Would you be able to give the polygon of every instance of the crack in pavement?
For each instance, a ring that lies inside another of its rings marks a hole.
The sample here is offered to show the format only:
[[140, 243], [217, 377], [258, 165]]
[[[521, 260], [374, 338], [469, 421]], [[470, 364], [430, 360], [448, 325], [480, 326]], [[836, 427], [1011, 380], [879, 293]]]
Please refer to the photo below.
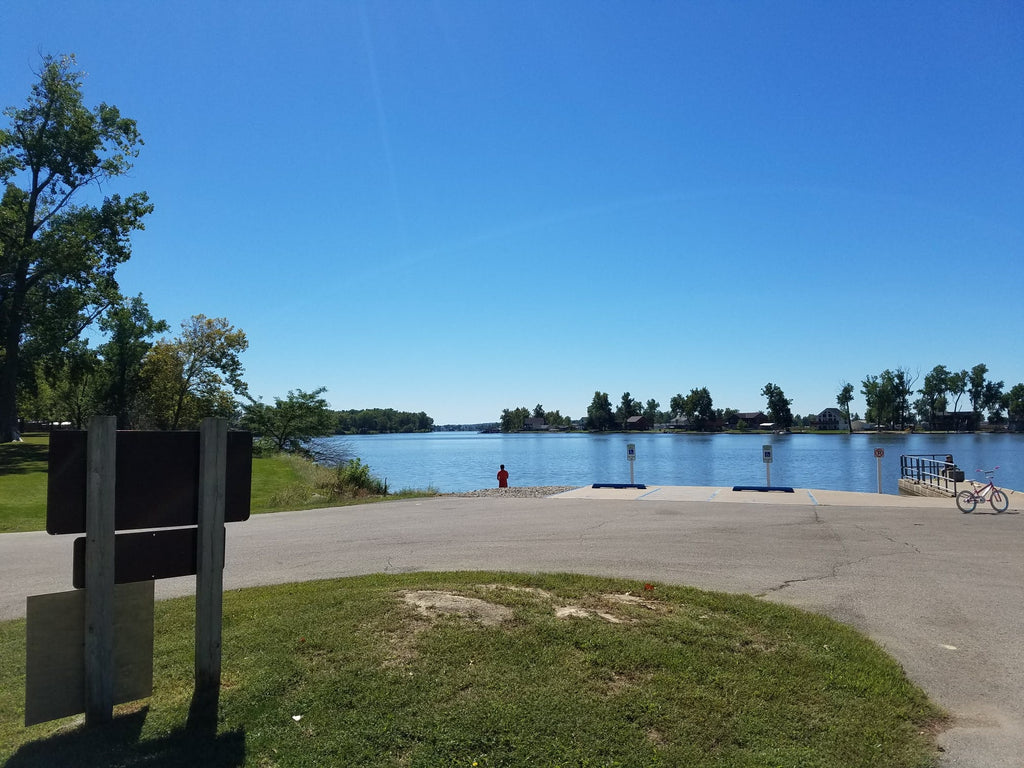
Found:
[[875, 535], [892, 543], [902, 547], [908, 547], [918, 554], [922, 554], [921, 550], [915, 545], [905, 541], [901, 542], [892, 537], [861, 525], [853, 525], [856, 529], [869, 534]]

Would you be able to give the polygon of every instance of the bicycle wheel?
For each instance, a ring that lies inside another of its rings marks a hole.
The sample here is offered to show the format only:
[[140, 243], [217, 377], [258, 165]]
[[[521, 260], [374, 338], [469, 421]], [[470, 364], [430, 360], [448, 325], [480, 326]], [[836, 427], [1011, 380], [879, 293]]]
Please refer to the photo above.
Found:
[[1004, 512], [1008, 507], [1008, 497], [1003, 491], [996, 489], [992, 494], [990, 501], [992, 508], [997, 512]]
[[972, 491], [964, 490], [959, 493], [956, 498], [957, 507], [964, 513], [972, 513], [976, 506], [976, 498]]

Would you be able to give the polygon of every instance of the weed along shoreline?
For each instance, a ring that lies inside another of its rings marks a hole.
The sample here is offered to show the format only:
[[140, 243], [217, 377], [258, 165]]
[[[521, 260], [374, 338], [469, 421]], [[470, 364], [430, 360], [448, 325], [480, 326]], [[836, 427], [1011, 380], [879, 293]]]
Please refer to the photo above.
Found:
[[[939, 766], [1014, 766], [1024, 743], [1024, 671], [1013, 661], [1021, 654], [1019, 598], [1023, 578], [1020, 495], [1013, 495], [1008, 513], [963, 515], [948, 500], [796, 489], [793, 494], [745, 493], [714, 487], [649, 486], [645, 489], [579, 487], [543, 497], [500, 495], [439, 496], [254, 516], [244, 524], [229, 524], [225, 584], [228, 590], [378, 574], [412, 579], [425, 572], [496, 571], [533, 574], [572, 573], [628, 580], [632, 584], [621, 591], [642, 594], [642, 584], [679, 585], [751, 597], [758, 603], [779, 603], [827, 616], [860, 631], [880, 645], [951, 719], [938, 736]], [[66, 589], [69, 575], [62, 571], [69, 545], [38, 531], [0, 536], [0, 557], [15, 575], [0, 605], [4, 619], [22, 615], [25, 595]], [[191, 594], [195, 580], [184, 578], [157, 582], [158, 599]], [[274, 641], [295, 643], [290, 630]], [[609, 612], [599, 601], [583, 609]]]

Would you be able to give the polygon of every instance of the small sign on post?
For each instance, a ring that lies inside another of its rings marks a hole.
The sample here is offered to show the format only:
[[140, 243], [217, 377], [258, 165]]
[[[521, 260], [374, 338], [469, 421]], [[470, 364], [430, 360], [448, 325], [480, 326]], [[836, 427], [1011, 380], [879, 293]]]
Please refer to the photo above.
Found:
[[627, 446], [627, 458], [630, 468], [630, 483], [635, 485], [634, 474], [634, 468], [636, 456], [635, 444], [629, 443]]
[[884, 456], [884, 449], [880, 447], [874, 449], [874, 455], [876, 459], [877, 490], [880, 495], [883, 492], [882, 487], [882, 459]]
[[766, 484], [769, 488], [771, 486], [770, 473], [770, 466], [773, 460], [772, 445], [768, 444], [762, 446], [763, 461], [766, 467]]

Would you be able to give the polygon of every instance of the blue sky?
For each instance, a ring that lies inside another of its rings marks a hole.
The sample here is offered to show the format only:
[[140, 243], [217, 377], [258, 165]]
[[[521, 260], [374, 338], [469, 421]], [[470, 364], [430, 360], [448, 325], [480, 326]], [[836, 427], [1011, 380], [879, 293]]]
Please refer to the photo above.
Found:
[[800, 415], [833, 405], [840, 385], [899, 365], [923, 376], [937, 363], [958, 370], [982, 362], [1009, 386], [1024, 379], [1024, 6], [1016, 2], [493, 2], [70, 2], [6, 0], [0, 9], [0, 106], [23, 104], [42, 53], [76, 52], [86, 78], [86, 103], [108, 101], [137, 121], [146, 143], [131, 176], [104, 191], [147, 190], [156, 208], [119, 275], [123, 292], [142, 295], [174, 329], [192, 313], [226, 317], [250, 338], [244, 361], [251, 390], [265, 399], [323, 385], [334, 408], [390, 407], [427, 412], [439, 423], [493, 421], [505, 407], [542, 405], [581, 417], [596, 390], [661, 401], [706, 385], [717, 407], [765, 408], [760, 389], [769, 381], [782, 387]]

